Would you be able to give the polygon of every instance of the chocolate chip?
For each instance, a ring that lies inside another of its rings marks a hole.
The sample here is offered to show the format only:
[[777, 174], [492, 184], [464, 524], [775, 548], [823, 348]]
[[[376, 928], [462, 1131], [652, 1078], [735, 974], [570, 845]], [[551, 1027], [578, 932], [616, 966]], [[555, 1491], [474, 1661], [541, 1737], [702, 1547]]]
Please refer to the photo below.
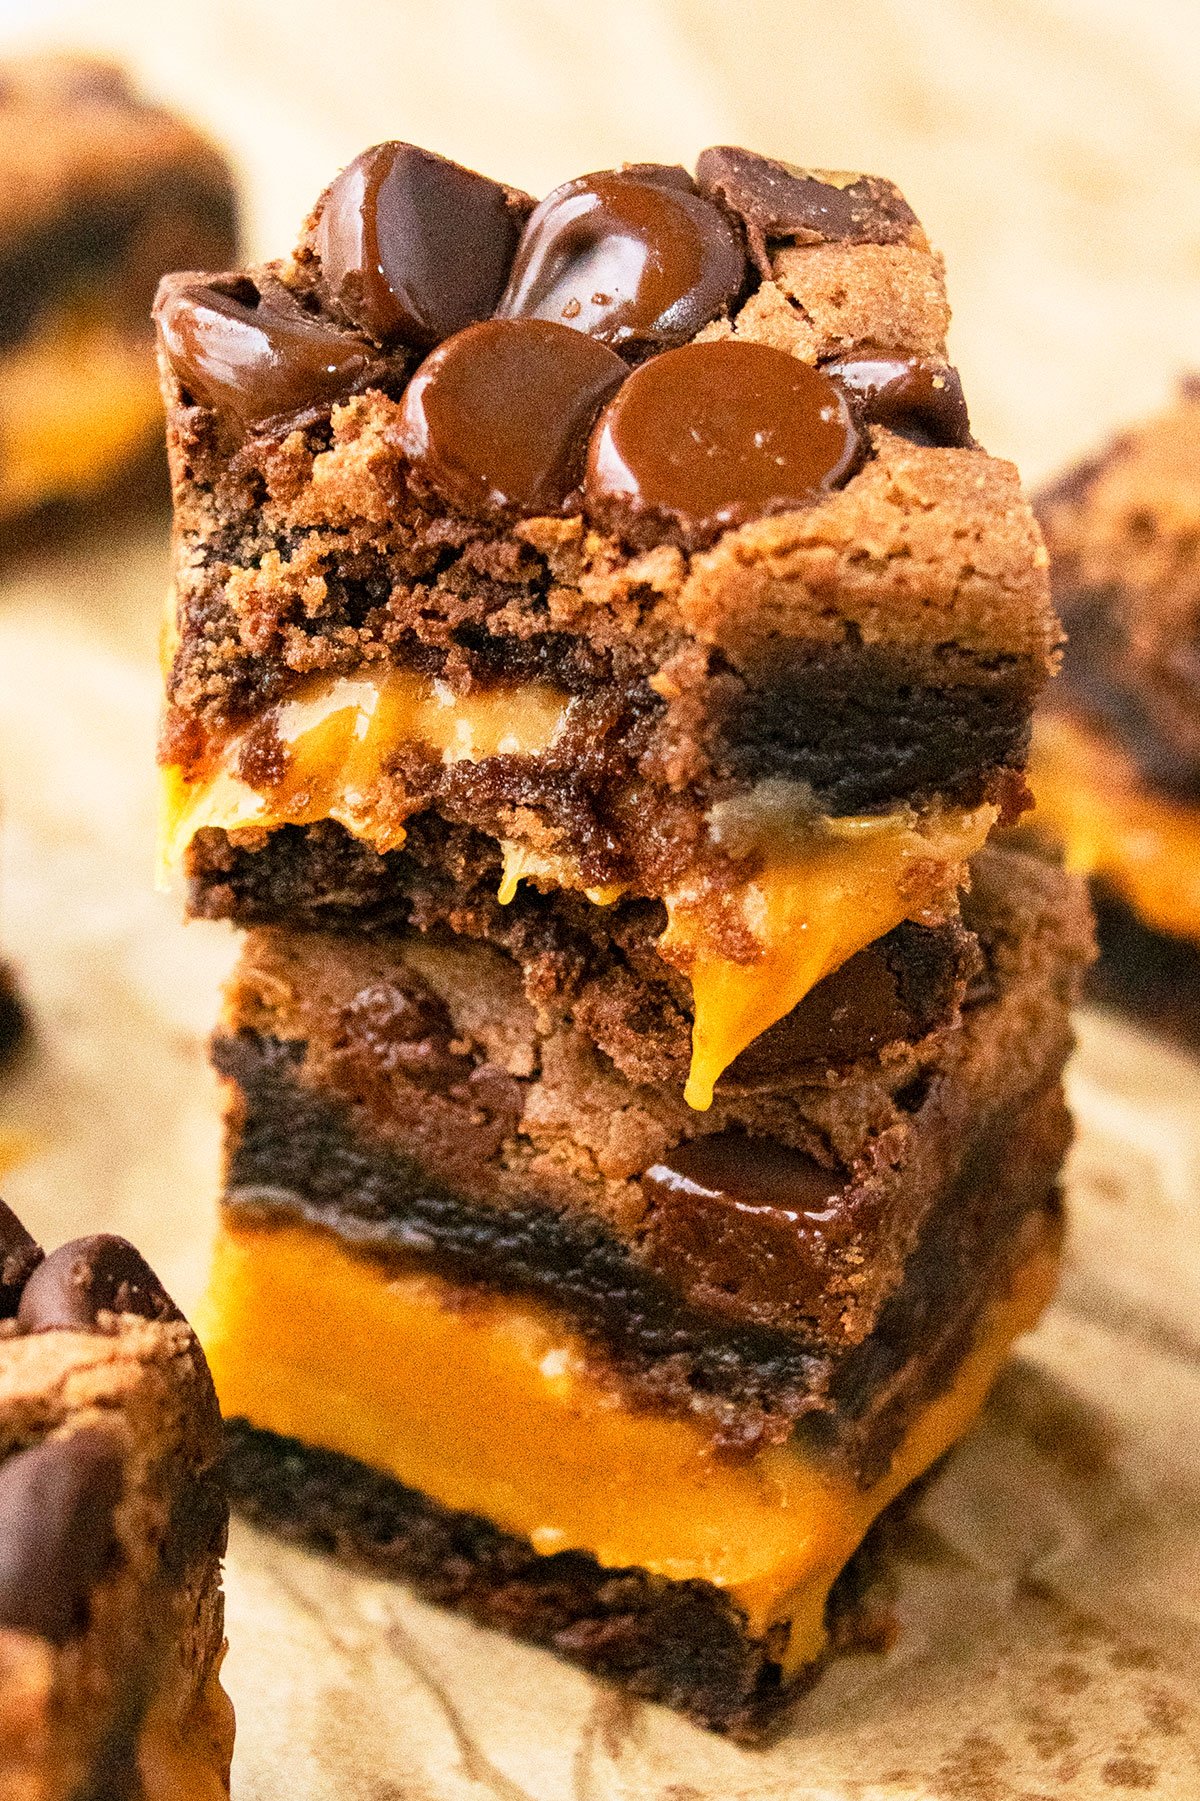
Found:
[[9, 1207], [0, 1200], [0, 1320], [15, 1316], [26, 1281], [43, 1258], [43, 1252]]
[[598, 520], [634, 542], [672, 535], [689, 548], [701, 546], [725, 529], [767, 514], [809, 505], [845, 481], [861, 459], [862, 443], [843, 392], [825, 375], [784, 352], [755, 343], [723, 340], [692, 344], [663, 354], [637, 369], [605, 409], [592, 436], [585, 486], [587, 508]]
[[379, 367], [369, 344], [307, 313], [280, 283], [260, 286], [245, 278], [219, 286], [199, 276], [168, 276], [160, 286], [154, 309], [160, 340], [173, 373], [190, 399], [233, 419], [245, 430], [293, 420], [347, 397], [364, 386]]
[[102, 1233], [70, 1242], [47, 1256], [27, 1281], [17, 1312], [17, 1326], [29, 1333], [56, 1329], [95, 1330], [101, 1313], [133, 1314], [149, 1320], [172, 1321], [183, 1317], [141, 1254], [123, 1238]]
[[736, 1295], [742, 1303], [802, 1300], [808, 1287], [820, 1281], [819, 1268], [824, 1237], [847, 1179], [844, 1171], [825, 1168], [808, 1155], [772, 1140], [729, 1131], [683, 1143], [645, 1173], [641, 1184], [650, 1210], [645, 1243], [654, 1266], [716, 1295]]
[[113, 1517], [123, 1489], [122, 1441], [113, 1430], [97, 1425], [49, 1439], [9, 1457], [0, 1467], [0, 1626], [26, 1632], [60, 1645], [87, 1629], [91, 1592], [113, 1559], [116, 1543]]
[[955, 368], [937, 359], [865, 347], [848, 356], [831, 359], [820, 364], [823, 371], [843, 388], [858, 420], [863, 425], [879, 424], [922, 445], [966, 448], [974, 445], [960, 379]]
[[405, 390], [401, 442], [415, 469], [449, 501], [467, 512], [511, 511], [524, 514], [553, 514], [568, 508], [581, 479], [588, 432], [601, 406], [628, 372], [625, 363], [607, 347], [564, 326], [537, 319], [490, 320], [466, 328], [429, 355]]
[[364, 152], [336, 178], [318, 204], [308, 241], [321, 270], [321, 291], [341, 314], [379, 343], [428, 349], [462, 328], [491, 314], [504, 288], [525, 217], [534, 203], [526, 196], [434, 154], [400, 142], [386, 142]]
[[747, 264], [739, 235], [723, 212], [698, 194], [683, 170], [639, 167], [580, 178], [558, 188], [536, 208], [522, 236], [507, 289], [498, 308], [498, 316], [536, 318], [564, 323], [634, 358], [683, 343], [730, 306], [744, 285]]
[[719, 202], [743, 222], [754, 261], [765, 276], [771, 275], [769, 244], [772, 240], [803, 244], [830, 242], [891, 245], [925, 241], [918, 219], [898, 189], [885, 179], [863, 175], [835, 175], [827, 171], [811, 171], [734, 146], [717, 146], [702, 152], [696, 169], [700, 192]]

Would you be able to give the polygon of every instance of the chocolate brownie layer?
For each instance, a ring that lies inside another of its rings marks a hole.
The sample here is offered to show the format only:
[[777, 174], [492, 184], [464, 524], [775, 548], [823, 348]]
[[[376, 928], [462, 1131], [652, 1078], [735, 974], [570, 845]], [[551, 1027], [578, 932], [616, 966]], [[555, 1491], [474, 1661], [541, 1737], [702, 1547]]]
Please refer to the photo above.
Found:
[[[257, 1523], [376, 1572], [405, 1579], [428, 1599], [469, 1613], [484, 1624], [545, 1645], [637, 1695], [675, 1707], [703, 1725], [749, 1741], [762, 1735], [781, 1708], [817, 1676], [816, 1664], [785, 1688], [771, 1641], [749, 1637], [736, 1609], [711, 1584], [671, 1582], [636, 1569], [606, 1570], [588, 1555], [574, 1551], [545, 1556], [477, 1516], [450, 1512], [405, 1486], [349, 1458], [256, 1430], [241, 1419], [226, 1425], [230, 1495], [236, 1507]], [[912, 1500], [908, 1494], [894, 1502], [837, 1580], [826, 1608], [829, 1633], [841, 1650], [876, 1642], [867, 1598], [887, 1541]]]
[[1050, 552], [1053, 592], [1070, 638], [1060, 681], [1047, 695], [1047, 703], [1115, 741], [1132, 758], [1147, 785], [1165, 797], [1192, 803], [1200, 799], [1200, 688], [1194, 648], [1200, 628], [1200, 458], [1195, 449], [1200, 420], [1200, 383], [1185, 381], [1174, 404], [1161, 415], [1124, 434], [1042, 492], [1036, 502]]
[[26, 1025], [25, 1014], [11, 969], [0, 963], [0, 1066], [13, 1056], [22, 1038]]
[[[916, 1347], [936, 1366], [943, 1331], [952, 1341], [1018, 1219], [1052, 1189], [1068, 1132], [1058, 1079], [1069, 1043], [1068, 1008], [1091, 943], [1086, 910], [1076, 885], [1034, 860], [990, 853], [979, 860], [971, 906], [984, 957], [959, 1029], [910, 1046], [885, 1069], [874, 1065], [828, 1082], [797, 1078], [723, 1093], [701, 1122], [669, 1088], [631, 1085], [569, 1024], [541, 1030], [513, 968], [495, 952], [408, 939], [368, 943], [274, 933], [251, 936], [214, 1055], [231, 1084], [228, 1203], [237, 1211], [318, 1221], [374, 1254], [426, 1262], [453, 1276], [545, 1296], [620, 1356], [642, 1388], [690, 1408], [705, 1391], [733, 1404], [737, 1433], [775, 1432], [814, 1407], [857, 1418], [873, 1400], [848, 1351], [882, 1334], [859, 1361], [874, 1368], [881, 1343], [914, 1380]], [[1001, 1143], [1008, 1180], [995, 1177]]]
[[[224, 833], [201, 832], [190, 854], [192, 912], [252, 926], [278, 922], [298, 931], [387, 934], [414, 927], [436, 940], [451, 935], [495, 946], [518, 964], [526, 999], [546, 1025], [553, 1019], [574, 1025], [634, 1083], [678, 1083], [687, 1075], [693, 1012], [690, 982], [660, 956], [656, 945], [667, 924], [661, 903], [625, 899], [601, 908], [577, 894], [544, 894], [524, 883], [506, 905], [498, 901], [501, 861], [485, 836], [426, 817], [412, 823], [406, 848], [381, 854], [333, 823], [276, 831], [258, 851], [239, 848]], [[720, 1087], [765, 1087], [778, 1076], [815, 1081], [873, 1058], [885, 1063], [956, 1020], [965, 985], [979, 965], [974, 937], [957, 921], [929, 927], [906, 921], [819, 983], [788, 1016], [759, 1037], [731, 1066]]]
[[16, 345], [46, 312], [84, 295], [103, 296], [105, 310], [144, 333], [144, 320], [162, 272], [185, 259], [226, 258], [235, 245], [235, 201], [230, 174], [222, 157], [190, 127], [139, 95], [121, 69], [82, 57], [45, 56], [0, 61], [0, 354]]
[[1153, 929], [1101, 881], [1091, 885], [1100, 956], [1085, 985], [1088, 999], [1126, 1011], [1162, 1033], [1193, 1049], [1200, 1047], [1200, 943]]
[[[231, 276], [171, 280], [157, 303], [178, 531], [164, 760], [171, 772], [176, 853], [202, 828], [257, 828], [241, 847], [257, 855], [278, 827], [352, 815], [356, 835], [385, 850], [423, 808], [489, 835], [541, 885], [687, 900], [728, 958], [752, 930], [733, 889], [837, 819], [896, 813], [927, 837], [889, 920], [952, 914], [958, 874], [993, 817], [974, 819], [967, 850], [948, 810], [1020, 811], [1029, 715], [1058, 643], [1038, 537], [1012, 471], [974, 446], [944, 344], [947, 315], [940, 263], [903, 199], [886, 182], [800, 172], [738, 150], [706, 151], [697, 173], [639, 166], [569, 182], [530, 213], [526, 197], [405, 145], [367, 151], [323, 195], [293, 260]], [[657, 274], [628, 280], [631, 235]]]
[[220, 1421], [211, 1379], [194, 1335], [139, 1255], [123, 1240], [106, 1236], [76, 1241], [46, 1257], [0, 1203], [0, 1782], [5, 1794], [47, 1801], [172, 1801], [180, 1794], [227, 1794], [233, 1717], [216, 1680], [224, 1641], [220, 1567], [228, 1505], [220, 1476]]

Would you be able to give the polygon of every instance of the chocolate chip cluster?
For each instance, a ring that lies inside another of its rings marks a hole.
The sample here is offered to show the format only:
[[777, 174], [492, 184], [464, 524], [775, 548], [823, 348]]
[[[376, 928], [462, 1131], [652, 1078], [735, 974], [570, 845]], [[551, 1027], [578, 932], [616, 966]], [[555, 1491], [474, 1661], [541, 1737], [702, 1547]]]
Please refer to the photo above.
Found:
[[519, 192], [406, 143], [383, 143], [364, 152], [326, 189], [307, 226], [293, 277], [168, 278], [156, 311], [164, 354], [186, 398], [232, 421], [241, 435], [289, 430], [372, 385], [402, 391], [399, 441], [416, 479], [465, 514], [523, 516], [580, 513], [632, 543], [672, 540], [694, 549], [748, 519], [809, 505], [845, 482], [870, 452], [869, 426], [878, 423], [928, 444], [970, 445], [969, 426], [956, 373], [937, 360], [872, 348], [813, 368], [782, 350], [724, 335], [694, 342], [705, 326], [730, 317], [769, 268], [771, 242], [906, 242], [918, 226], [892, 185], [872, 178], [822, 178], [737, 148], [704, 151], [694, 180], [682, 167], [635, 165], [566, 182], [537, 205]]

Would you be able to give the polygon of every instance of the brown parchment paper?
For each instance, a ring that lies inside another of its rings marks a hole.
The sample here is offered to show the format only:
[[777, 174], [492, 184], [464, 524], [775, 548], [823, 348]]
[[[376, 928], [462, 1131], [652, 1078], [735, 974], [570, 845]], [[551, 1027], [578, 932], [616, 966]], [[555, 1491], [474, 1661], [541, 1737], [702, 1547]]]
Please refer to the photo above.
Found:
[[[1071, 1249], [1061, 1301], [1004, 1375], [984, 1420], [920, 1508], [896, 1560], [898, 1639], [887, 1655], [860, 1655], [837, 1664], [771, 1749], [739, 1751], [656, 1708], [627, 1702], [546, 1654], [489, 1635], [406, 1595], [235, 1526], [228, 1563], [229, 1685], [239, 1713], [235, 1795], [245, 1801], [784, 1801], [1042, 1801], [1051, 1797], [1200, 1797], [1200, 1065], [1109, 1018], [1084, 1017], [1072, 1084], [1081, 1135], [1070, 1167]], [[0, 936], [20, 966], [35, 1022], [34, 1042], [0, 1091], [0, 1154], [19, 1157], [2, 1182], [9, 1199], [47, 1241], [106, 1226], [136, 1238], [186, 1306], [201, 1284], [218, 1165], [214, 1095], [203, 1051], [233, 933], [180, 922], [179, 898], [152, 892], [154, 638], [165, 567], [165, 518], [109, 524], [13, 568], [0, 586], [0, 765], [4, 794]]]

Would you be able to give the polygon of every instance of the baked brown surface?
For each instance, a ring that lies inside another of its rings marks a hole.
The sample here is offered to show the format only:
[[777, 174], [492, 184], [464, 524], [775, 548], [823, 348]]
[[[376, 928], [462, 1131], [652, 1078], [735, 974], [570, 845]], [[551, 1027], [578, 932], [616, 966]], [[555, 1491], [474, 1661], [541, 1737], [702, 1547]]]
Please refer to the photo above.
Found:
[[[1058, 1078], [1071, 1040], [1067, 1013], [1091, 948], [1090, 921], [1079, 886], [1038, 860], [992, 851], [978, 858], [967, 912], [981, 955], [957, 1025], [838, 1072], [773, 1069], [763, 1085], [725, 1083], [707, 1115], [688, 1110], [677, 1085], [631, 1082], [572, 1021], [529, 1004], [517, 965], [495, 948], [411, 935], [362, 940], [276, 931], [251, 934], [213, 1053], [230, 1086], [227, 1203], [235, 1213], [318, 1222], [375, 1256], [431, 1264], [456, 1279], [535, 1294], [571, 1314], [653, 1403], [684, 1411], [711, 1404], [716, 1428], [746, 1442], [786, 1435], [798, 1416], [826, 1413], [861, 1468], [886, 1455], [908, 1416], [952, 1362], [1022, 1218], [1052, 1191], [1069, 1131]], [[760, 1207], [749, 1230], [730, 1195], [684, 1192], [662, 1174], [741, 1133], [785, 1161], [792, 1194], [810, 1193], [811, 1223]], [[889, 1382], [903, 1371], [894, 1407], [874, 1408], [885, 1365]]]
[[138, 94], [121, 68], [86, 57], [48, 54], [0, 61], [0, 351], [13, 346], [44, 313], [66, 300], [103, 291], [103, 307], [122, 324], [141, 327], [160, 274], [185, 258], [229, 256], [235, 244], [234, 193], [228, 168], [220, 154], [190, 126]]
[[165, 1801], [200, 1771], [214, 1794], [227, 1786], [233, 1719], [216, 1683], [224, 1638], [220, 1572], [227, 1521], [218, 1408], [204, 1357], [192, 1332], [141, 1258], [124, 1240], [102, 1237], [75, 1241], [46, 1258], [10, 1212], [0, 1204], [0, 1734], [0, 1785], [11, 1801], [74, 1801], [85, 1794], [109, 1801]]

